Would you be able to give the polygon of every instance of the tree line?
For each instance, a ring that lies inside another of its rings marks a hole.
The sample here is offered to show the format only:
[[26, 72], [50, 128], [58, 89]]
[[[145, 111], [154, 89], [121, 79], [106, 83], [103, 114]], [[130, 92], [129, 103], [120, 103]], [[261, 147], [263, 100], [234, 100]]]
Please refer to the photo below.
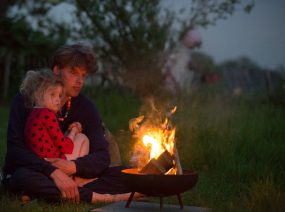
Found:
[[[114, 83], [123, 84], [141, 95], [146, 95], [150, 92], [159, 92], [164, 78], [162, 71], [163, 62], [165, 58], [165, 53], [174, 49], [185, 32], [193, 27], [206, 27], [214, 24], [221, 19], [225, 19], [238, 9], [243, 9], [249, 13], [254, 5], [254, 1], [232, 0], [211, 0], [207, 1], [193, 0], [189, 2], [186, 18], [182, 20], [177, 17], [174, 11], [163, 6], [163, 0], [107, 0], [101, 1], [95, 0], [3, 0], [0, 3], [0, 66], [1, 70], [0, 75], [1, 94], [0, 103], [8, 102], [9, 96], [17, 90], [21, 79], [27, 70], [49, 66], [50, 57], [55, 50], [59, 46], [69, 42], [74, 42], [80, 40], [87, 40], [95, 50], [103, 66], [103, 76], [107, 80], [113, 79]], [[47, 15], [52, 9], [64, 3], [71, 5], [74, 9], [70, 23], [59, 23]], [[179, 27], [175, 29], [174, 25]]]

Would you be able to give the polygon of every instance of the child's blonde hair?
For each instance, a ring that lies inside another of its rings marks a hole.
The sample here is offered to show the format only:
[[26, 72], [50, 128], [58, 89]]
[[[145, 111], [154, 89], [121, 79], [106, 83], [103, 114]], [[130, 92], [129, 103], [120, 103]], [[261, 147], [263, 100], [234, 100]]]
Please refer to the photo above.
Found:
[[25, 99], [26, 106], [30, 108], [34, 106], [36, 102], [36, 91], [40, 98], [42, 98], [47, 88], [51, 86], [63, 86], [63, 84], [60, 78], [54, 74], [51, 70], [47, 69], [41, 69], [43, 70], [34, 71], [32, 70], [27, 72], [20, 86], [20, 92], [24, 95]]

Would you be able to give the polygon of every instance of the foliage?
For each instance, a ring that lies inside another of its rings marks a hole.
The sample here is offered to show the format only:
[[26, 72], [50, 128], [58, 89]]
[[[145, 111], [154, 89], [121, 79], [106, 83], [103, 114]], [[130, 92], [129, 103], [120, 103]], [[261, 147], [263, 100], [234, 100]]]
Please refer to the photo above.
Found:
[[[6, 100], [10, 93], [14, 93], [17, 88], [18, 83], [9, 84], [10, 81], [19, 82], [26, 70], [34, 68], [44, 67], [48, 66], [50, 54], [52, 54], [58, 46], [64, 44], [68, 36], [68, 32], [65, 27], [59, 24], [52, 23], [49, 19], [45, 18], [47, 12], [51, 6], [48, 1], [38, 1], [35, 3], [30, 1], [20, 0], [18, 1], [4, 1], [0, 9], [2, 12], [0, 18], [0, 68], [4, 70], [1, 74], [0, 82], [3, 87], [0, 102]], [[32, 26], [31, 20], [28, 20], [29, 18], [33, 20], [37, 20], [37, 27]], [[21, 12], [15, 12], [15, 10], [23, 11]]]
[[[165, 78], [163, 71], [162, 71], [166, 53], [170, 51], [176, 46], [179, 41], [178, 36], [183, 34], [190, 28], [212, 24], [219, 19], [223, 19], [234, 12], [235, 6], [242, 3], [242, 1], [191, 1], [191, 14], [186, 16], [184, 20], [178, 21], [173, 10], [164, 8], [159, 0], [151, 1], [147, 1], [139, 0], [135, 1], [129, 0], [113, 1], [109, 0], [100, 2], [92, 0], [85, 1], [81, 0], [70, 0], [69, 2], [75, 5], [77, 9], [76, 17], [80, 22], [73, 31], [77, 32], [77, 38], [86, 38], [90, 40], [96, 48], [104, 62], [114, 63], [118, 66], [111, 70], [113, 75], [116, 75], [134, 91], [140, 95], [157, 94], [164, 88]], [[181, 22], [183, 23], [178, 28], [178, 33], [173, 33], [174, 26]], [[246, 4], [253, 6], [253, 2]]]
[[107, 62], [117, 64], [117, 67], [112, 70], [114, 75], [119, 75], [130, 88], [142, 95], [159, 90], [162, 79], [161, 66], [162, 66], [160, 58], [163, 51], [172, 39], [169, 30], [173, 20], [173, 15], [168, 11], [161, 15], [160, 0], [150, 1], [133, 1], [129, 0], [117, 1], [101, 1], [100, 3], [90, 0], [88, 1], [76, 0], [75, 4], [78, 9], [77, 16], [81, 26], [78, 34], [81, 38], [84, 37], [90, 39], [95, 46], [101, 58]]
[[[211, 25], [219, 19], [224, 18], [233, 13], [237, 5], [241, 4], [243, 0], [227, 1], [191, 1], [191, 12], [178, 28], [178, 33], [174, 33], [174, 25], [178, 23], [173, 11], [162, 7], [162, 1], [157, 0], [153, 1], [112, 0], [100, 1], [90, 0], [86, 1], [80, 0], [55, 0], [41, 1], [14, 0], [12, 1], [3, 1], [0, 5], [0, 36], [1, 40], [0, 61], [0, 67], [5, 71], [1, 73], [2, 95], [2, 102], [8, 95], [8, 90], [15, 90], [17, 83], [10, 85], [10, 81], [18, 82], [21, 78], [24, 70], [47, 65], [49, 56], [57, 46], [65, 43], [70, 36], [75, 40], [88, 40], [92, 43], [103, 62], [111, 64], [113, 68], [108, 74], [114, 79], [118, 79], [116, 83], [126, 85], [141, 95], [154, 94], [159, 93], [163, 87], [165, 78], [162, 68], [166, 53], [177, 45], [178, 35], [193, 27]], [[76, 15], [70, 25], [60, 24], [48, 18], [47, 14], [52, 8], [62, 3], [68, 3], [76, 7]], [[252, 8], [253, 2], [245, 4], [248, 12]]]
[[191, 53], [191, 58], [190, 69], [196, 72], [198, 72], [202, 74], [209, 73], [216, 71], [216, 66], [214, 62], [214, 59], [210, 56], [204, 53], [199, 51], [196, 51]]
[[220, 0], [216, 1], [208, 0], [192, 0], [191, 5], [191, 11], [190, 9], [191, 16], [189, 22], [188, 20], [188, 25], [194, 27], [199, 26], [206, 27], [210, 25], [214, 25], [218, 20], [222, 19], [226, 19], [231, 15], [238, 9], [237, 6], [239, 5], [243, 5], [240, 7], [243, 7], [244, 11], [248, 13], [252, 11], [253, 6], [254, 8], [255, 0], [248, 1], [236, 0]]
[[253, 61], [250, 58], [246, 57], [241, 57], [235, 60], [229, 60], [224, 62], [219, 65], [219, 68], [223, 70], [231, 69], [241, 70], [245, 69], [250, 70], [256, 70], [261, 71], [261, 68]]

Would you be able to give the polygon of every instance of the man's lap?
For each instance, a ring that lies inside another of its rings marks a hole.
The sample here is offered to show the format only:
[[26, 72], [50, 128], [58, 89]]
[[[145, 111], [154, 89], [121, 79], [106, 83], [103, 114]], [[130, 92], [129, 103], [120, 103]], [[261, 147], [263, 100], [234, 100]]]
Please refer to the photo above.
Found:
[[[60, 192], [54, 183], [50, 178], [43, 174], [26, 168], [20, 168], [6, 181], [5, 186], [9, 192], [19, 195], [28, 195], [33, 198], [39, 198], [49, 202], [56, 202], [60, 201]], [[128, 167], [120, 166], [116, 166], [114, 167], [110, 167], [106, 169], [102, 176], [101, 176], [96, 180], [87, 184], [80, 188], [79, 186], [80, 200], [86, 202], [91, 202], [92, 196], [92, 192], [95, 192], [103, 194], [105, 193], [114, 194], [127, 193], [131, 191], [129, 190], [121, 179], [121, 170]]]
[[102, 176], [101, 176], [97, 179], [83, 186], [86, 188], [88, 188], [98, 193], [105, 194], [103, 193], [114, 194], [126, 193], [130, 192], [130, 191], [122, 180], [121, 175], [121, 170], [122, 170], [128, 167], [122, 166], [116, 166], [112, 167], [108, 167], [104, 172]]
[[[33, 198], [37, 198], [42, 199], [49, 202], [60, 202], [60, 192], [52, 180], [48, 177], [42, 173], [33, 171], [26, 168], [20, 168], [6, 181], [5, 186], [8, 191], [17, 195], [21, 195], [25, 194]], [[91, 202], [92, 196], [92, 190], [85, 188], [79, 188], [80, 200], [86, 202]]]

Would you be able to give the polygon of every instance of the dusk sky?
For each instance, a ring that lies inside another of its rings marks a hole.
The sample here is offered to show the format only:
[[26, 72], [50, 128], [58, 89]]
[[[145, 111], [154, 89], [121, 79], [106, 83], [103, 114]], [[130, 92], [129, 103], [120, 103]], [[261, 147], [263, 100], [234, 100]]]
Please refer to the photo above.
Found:
[[[275, 68], [281, 65], [285, 66], [285, 0], [255, 0], [255, 5], [250, 14], [244, 12], [241, 8], [226, 20], [219, 20], [216, 25], [210, 26], [206, 29], [198, 29], [202, 36], [203, 43], [200, 50], [212, 56], [215, 60], [215, 62], [221, 62], [228, 59], [236, 59], [242, 56], [247, 56], [263, 68]], [[162, 0], [163, 4], [167, 5], [167, 7], [176, 9], [177, 11], [181, 8], [190, 8], [191, 0]], [[67, 14], [74, 10], [66, 5], [65, 5], [63, 10], [55, 10], [52, 16], [59, 16], [56, 18], [65, 19]]]
[[[246, 13], [242, 10], [237, 11], [226, 20], [219, 20], [215, 26], [210, 26], [206, 29], [201, 29], [199, 30], [202, 36], [203, 44], [200, 50], [212, 56], [216, 62], [221, 62], [227, 59], [236, 59], [242, 56], [247, 56], [263, 68], [275, 68], [281, 65], [285, 66], [285, 0], [255, 0], [255, 5], [250, 14]], [[179, 8], [189, 6], [189, 0], [167, 0], [168, 5], [169, 3], [174, 8]]]

